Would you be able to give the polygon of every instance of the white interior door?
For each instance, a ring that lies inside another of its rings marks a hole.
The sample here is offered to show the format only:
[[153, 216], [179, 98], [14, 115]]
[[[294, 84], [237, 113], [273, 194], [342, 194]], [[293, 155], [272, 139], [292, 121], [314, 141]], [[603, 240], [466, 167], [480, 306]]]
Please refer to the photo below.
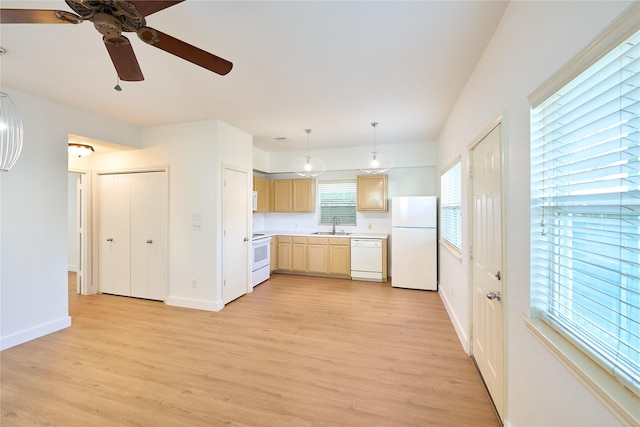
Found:
[[129, 180], [127, 174], [99, 175], [99, 288], [101, 293], [111, 293], [121, 295], [130, 295], [130, 196]]
[[223, 284], [222, 295], [223, 303], [226, 304], [247, 293], [249, 285], [249, 248], [251, 243], [248, 237], [249, 194], [248, 177], [247, 172], [224, 168], [223, 175], [222, 220], [223, 233], [222, 252], [222, 272]]
[[499, 416], [503, 419], [504, 403], [504, 349], [502, 265], [502, 249], [501, 182], [501, 163], [500, 124], [474, 147], [471, 154], [472, 162], [472, 193], [473, 197], [472, 248], [471, 254], [472, 260], [473, 313], [472, 320], [472, 354], [490, 393]]
[[166, 213], [167, 209], [166, 194], [166, 172], [147, 172], [130, 175], [131, 185], [131, 296], [159, 300], [165, 300], [167, 291], [166, 244]]

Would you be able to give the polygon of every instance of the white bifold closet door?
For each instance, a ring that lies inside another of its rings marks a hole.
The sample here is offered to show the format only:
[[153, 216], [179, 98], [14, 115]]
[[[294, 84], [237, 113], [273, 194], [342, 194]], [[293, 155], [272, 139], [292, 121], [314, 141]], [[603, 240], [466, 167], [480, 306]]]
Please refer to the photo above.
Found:
[[142, 173], [132, 173], [99, 175], [99, 211], [100, 263], [99, 268], [100, 292], [158, 300], [165, 300], [167, 292], [166, 236], [167, 220], [167, 187], [166, 172], [146, 172]]

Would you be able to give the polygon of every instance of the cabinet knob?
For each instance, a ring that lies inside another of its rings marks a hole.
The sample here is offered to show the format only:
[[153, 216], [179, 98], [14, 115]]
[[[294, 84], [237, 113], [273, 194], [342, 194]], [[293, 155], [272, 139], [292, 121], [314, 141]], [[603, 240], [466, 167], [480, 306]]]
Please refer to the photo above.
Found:
[[151, 240], [147, 240], [146, 242], [147, 244], [151, 244], [154, 242]]

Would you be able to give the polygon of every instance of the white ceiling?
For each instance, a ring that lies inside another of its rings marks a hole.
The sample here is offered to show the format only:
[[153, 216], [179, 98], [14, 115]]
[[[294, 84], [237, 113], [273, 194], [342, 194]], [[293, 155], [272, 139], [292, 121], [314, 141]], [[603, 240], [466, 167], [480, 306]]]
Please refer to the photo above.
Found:
[[[376, 140], [378, 144], [410, 143], [434, 140], [493, 33], [507, 5], [506, 1], [217, 1], [188, 0], [147, 17], [147, 25], [234, 62], [234, 67], [228, 75], [220, 76], [146, 44], [132, 34], [128, 34], [145, 77], [144, 82], [120, 82], [123, 91], [115, 92], [116, 74], [100, 35], [89, 21], [78, 25], [9, 24], [1, 25], [0, 44], [8, 52], [0, 59], [1, 85], [144, 127], [218, 118], [253, 135], [255, 146], [268, 151], [306, 150], [306, 128], [314, 129], [310, 136], [312, 149], [365, 145], [372, 143], [371, 121], [377, 121]], [[37, 1], [1, 1], [2, 8], [69, 9], [63, 0]], [[286, 143], [275, 141], [282, 136], [290, 140]]]

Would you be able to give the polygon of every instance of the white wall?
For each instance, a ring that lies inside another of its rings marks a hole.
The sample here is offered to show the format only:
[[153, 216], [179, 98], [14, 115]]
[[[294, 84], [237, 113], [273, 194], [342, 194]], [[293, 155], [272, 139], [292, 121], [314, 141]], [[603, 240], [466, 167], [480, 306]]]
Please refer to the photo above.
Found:
[[[436, 142], [423, 142], [421, 143], [409, 143], [390, 145], [376, 145], [377, 150], [393, 157], [396, 167], [421, 167], [427, 165], [431, 166], [435, 164], [437, 147]], [[357, 159], [371, 151], [372, 146], [361, 146], [359, 147], [352, 147], [328, 149], [317, 149], [312, 151], [311, 155], [322, 160], [326, 163], [328, 171], [352, 170], [356, 168], [355, 163]], [[258, 149], [254, 149], [254, 169], [267, 173], [284, 173], [291, 172], [291, 164], [297, 158], [306, 156], [308, 151], [292, 151], [267, 153]]]
[[77, 199], [77, 188], [79, 175], [75, 173], [69, 173], [68, 178], [67, 223], [67, 247], [68, 271], [78, 271], [79, 263], [79, 244], [77, 228], [78, 224]]
[[0, 175], [0, 349], [4, 349], [69, 326], [71, 321], [68, 315], [67, 274], [67, 137], [69, 133], [77, 133], [101, 139], [115, 141], [132, 146], [139, 144], [139, 131], [133, 127], [3, 87], [3, 91], [12, 97], [21, 115], [24, 129], [24, 146], [19, 160], [11, 171]]
[[[127, 169], [140, 169], [169, 165], [168, 264], [168, 304], [215, 311], [223, 308], [222, 300], [220, 252], [221, 244], [221, 211], [222, 165], [229, 165], [245, 171], [251, 178], [252, 164], [252, 136], [218, 120], [147, 128], [142, 131], [142, 149], [108, 153], [91, 157], [91, 167], [96, 171], [109, 171]], [[194, 212], [202, 213], [203, 226], [201, 231], [192, 231], [192, 216]], [[199, 283], [196, 288], [191, 287], [193, 278]]]
[[[504, 115], [504, 144], [506, 152], [506, 192], [505, 245], [506, 263], [504, 267], [507, 383], [506, 426], [615, 426], [621, 423], [551, 355], [527, 332], [521, 315], [529, 313], [529, 105], [527, 97], [547, 79], [584, 48], [613, 20], [628, 6], [631, 2], [553, 2], [519, 1], [511, 2], [481, 60], [460, 97], [438, 140], [438, 172], [461, 154], [463, 163], [463, 201], [468, 200], [467, 181], [468, 146], [500, 115]], [[468, 254], [469, 238], [463, 229], [464, 258], [461, 262], [444, 249], [440, 255], [440, 283], [441, 295], [451, 315], [463, 345], [468, 349], [469, 309]], [[470, 219], [467, 207], [463, 204], [463, 221]]]

